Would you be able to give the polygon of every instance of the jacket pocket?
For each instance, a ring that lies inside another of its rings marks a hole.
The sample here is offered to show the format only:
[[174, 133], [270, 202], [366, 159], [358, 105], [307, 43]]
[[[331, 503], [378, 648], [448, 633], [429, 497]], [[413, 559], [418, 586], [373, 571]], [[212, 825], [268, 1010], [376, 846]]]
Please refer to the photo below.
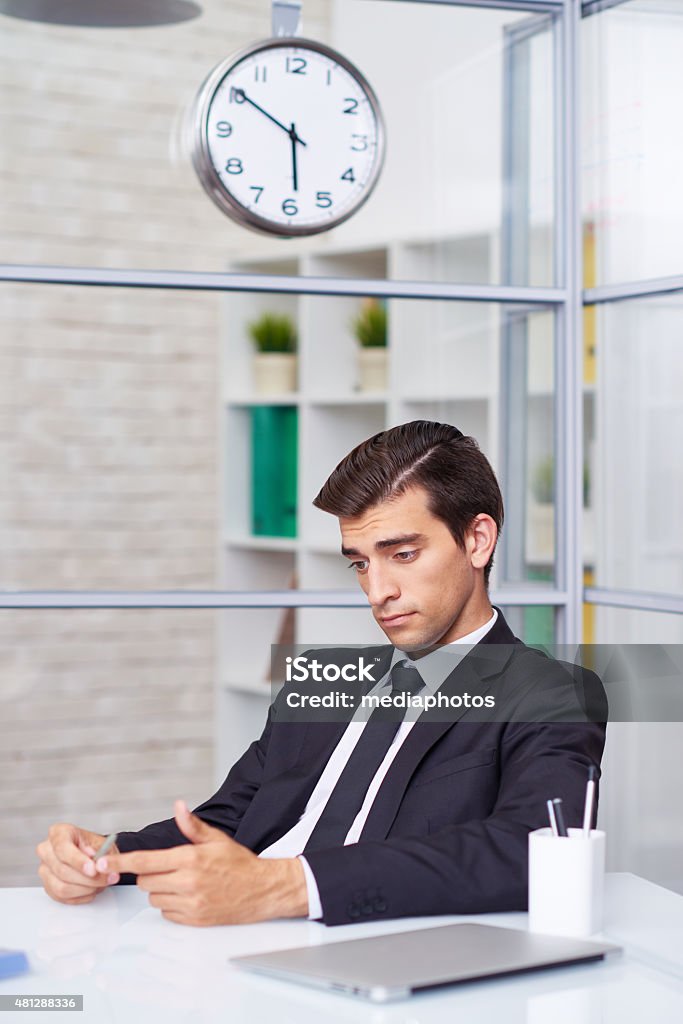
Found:
[[418, 787], [434, 780], [449, 776], [468, 769], [496, 764], [498, 748], [486, 748], [484, 749], [471, 751], [440, 763], [432, 768], [417, 774], [412, 783], [412, 787]]

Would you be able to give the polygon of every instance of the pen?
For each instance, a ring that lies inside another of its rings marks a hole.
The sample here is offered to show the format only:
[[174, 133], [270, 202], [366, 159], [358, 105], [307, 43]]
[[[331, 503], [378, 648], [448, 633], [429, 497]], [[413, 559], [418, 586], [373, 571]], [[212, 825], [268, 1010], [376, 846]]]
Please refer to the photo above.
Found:
[[106, 837], [103, 843], [93, 856], [92, 859], [96, 862], [98, 858], [106, 854], [116, 842], [118, 835], [117, 833], [112, 833]]
[[589, 768], [588, 780], [586, 790], [583, 824], [583, 838], [590, 838], [591, 827], [592, 823], [594, 806], [597, 771], [594, 765]]
[[562, 808], [562, 798], [553, 798], [552, 803], [554, 810], [557, 827], [557, 832], [559, 837], [568, 837], [568, 832], [565, 823]]
[[554, 803], [553, 800], [549, 799], [547, 801], [547, 806], [551, 829], [552, 829], [553, 836], [558, 837], [559, 833], [556, 819]]

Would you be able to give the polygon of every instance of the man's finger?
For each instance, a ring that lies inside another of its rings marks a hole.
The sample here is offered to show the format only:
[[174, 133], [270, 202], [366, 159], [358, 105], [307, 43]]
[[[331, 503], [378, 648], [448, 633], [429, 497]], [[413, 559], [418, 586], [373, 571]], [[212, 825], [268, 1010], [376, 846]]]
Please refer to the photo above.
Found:
[[94, 888], [102, 888], [109, 884], [106, 876], [98, 876], [92, 877], [86, 876], [80, 868], [73, 867], [59, 858], [51, 845], [47, 842], [41, 850], [41, 860], [51, 874], [64, 883], [85, 886], [90, 892]]
[[187, 924], [188, 922], [185, 915], [181, 913], [172, 911], [162, 911], [162, 915], [165, 919], [174, 923], [181, 924]]
[[90, 858], [83, 853], [76, 844], [73, 836], [62, 832], [57, 832], [48, 844], [49, 851], [54, 852], [55, 857], [61, 864], [69, 866], [77, 872], [82, 878], [85, 873], [82, 866], [91, 862]]
[[64, 898], [58, 895], [53, 891], [48, 888], [45, 889], [47, 895], [58, 903], [71, 906], [90, 903], [94, 900], [97, 894], [92, 892], [85, 896], [73, 898]]
[[181, 895], [190, 895], [194, 889], [192, 875], [183, 869], [177, 871], [139, 875], [137, 881], [138, 888], [149, 893], [165, 894], [174, 893]]
[[148, 898], [150, 905], [163, 911], [168, 911], [182, 915], [188, 915], [190, 912], [190, 906], [188, 898], [174, 893], [151, 893]]
[[158, 850], [133, 851], [120, 854], [109, 853], [95, 861], [97, 870], [104, 873], [111, 872], [129, 872], [139, 875], [154, 874], [175, 871], [182, 867], [186, 866], [194, 855], [192, 846], [184, 845], [168, 849]]
[[180, 830], [192, 843], [197, 844], [223, 840], [227, 838], [221, 830], [209, 825], [196, 815], [191, 812], [183, 800], [177, 799], [174, 805], [175, 820]]
[[62, 902], [95, 897], [97, 890], [91, 885], [87, 885], [65, 881], [51, 872], [43, 862], [37, 870], [45, 889], [53, 898]]
[[91, 845], [80, 840], [79, 844], [80, 848], [88, 857], [92, 858], [96, 853], [96, 849]]

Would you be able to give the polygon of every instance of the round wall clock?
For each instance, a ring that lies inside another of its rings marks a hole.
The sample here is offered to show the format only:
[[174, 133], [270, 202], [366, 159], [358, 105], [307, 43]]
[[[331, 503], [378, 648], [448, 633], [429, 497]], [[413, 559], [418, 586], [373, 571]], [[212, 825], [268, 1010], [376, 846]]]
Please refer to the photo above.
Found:
[[225, 60], [210, 73], [195, 101], [193, 163], [203, 186], [221, 210], [243, 225], [280, 236], [304, 236], [326, 231], [350, 217], [367, 200], [378, 179], [384, 156], [384, 124], [378, 101], [370, 85], [354, 65], [324, 44], [287, 36], [258, 43]]

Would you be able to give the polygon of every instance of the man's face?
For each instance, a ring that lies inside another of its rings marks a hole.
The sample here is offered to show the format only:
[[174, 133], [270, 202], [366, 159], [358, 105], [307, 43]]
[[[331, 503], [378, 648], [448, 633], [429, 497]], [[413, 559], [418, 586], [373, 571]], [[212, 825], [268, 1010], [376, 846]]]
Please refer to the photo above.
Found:
[[377, 622], [392, 644], [401, 650], [414, 651], [453, 641], [482, 625], [490, 618], [491, 610], [483, 580], [483, 570], [495, 542], [496, 530], [493, 520], [485, 515], [477, 517], [472, 530], [466, 534], [466, 551], [458, 547], [446, 524], [429, 512], [427, 492], [421, 488], [411, 488], [395, 499], [376, 505], [358, 517], [340, 517], [343, 554], [350, 559]]

